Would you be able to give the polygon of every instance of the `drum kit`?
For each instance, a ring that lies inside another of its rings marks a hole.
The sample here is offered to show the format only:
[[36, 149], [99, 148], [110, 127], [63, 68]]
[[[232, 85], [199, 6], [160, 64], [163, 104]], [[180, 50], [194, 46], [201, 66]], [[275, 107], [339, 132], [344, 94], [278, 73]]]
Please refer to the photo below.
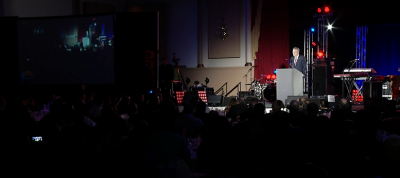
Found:
[[275, 92], [273, 92], [276, 87], [273, 87], [277, 85], [275, 85], [275, 81], [272, 82], [267, 80], [266, 81], [264, 84], [261, 84], [262, 79], [265, 79], [266, 75], [261, 74], [261, 79], [256, 79], [252, 82], [249, 84], [245, 84], [247, 85], [251, 85], [250, 89], [249, 90], [251, 94], [254, 97], [260, 99], [258, 100], [263, 100], [263, 99], [271, 101], [275, 96], [276, 89]]

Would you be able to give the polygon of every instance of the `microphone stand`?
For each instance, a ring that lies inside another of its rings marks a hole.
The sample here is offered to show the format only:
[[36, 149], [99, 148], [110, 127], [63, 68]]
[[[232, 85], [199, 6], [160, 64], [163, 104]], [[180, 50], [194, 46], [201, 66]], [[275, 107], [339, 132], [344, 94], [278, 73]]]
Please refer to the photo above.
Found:
[[[248, 69], [247, 73], [242, 77], [245, 78], [246, 82], [247, 85], [247, 76], [254, 67], [258, 67], [253, 65]], [[257, 60], [257, 59], [254, 61], [258, 62], [261, 60]], [[255, 82], [255, 78], [252, 79], [254, 79], [252, 83]], [[251, 91], [251, 86], [250, 89]]]
[[290, 58], [289, 61], [289, 68], [293, 68], [293, 62]]
[[175, 57], [175, 54], [177, 53], [173, 53], [173, 61], [175, 64], [175, 69], [177, 70], [178, 80], [182, 82], [183, 87], [183, 91], [188, 91], [189, 87], [188, 89], [188, 85], [185, 84], [184, 79], [184, 78], [181, 71], [178, 63], [180, 60], [180, 59]]
[[254, 67], [258, 67], [256, 66], [251, 66], [248, 70], [246, 74], [245, 73], [244, 77], [247, 77], [247, 75]]
[[356, 62], [356, 60], [352, 60], [351, 63], [351, 67], [350, 65], [349, 69], [353, 67]]
[[347, 67], [349, 69], [348, 72], [349, 74], [350, 70], [356, 62], [356, 60], [351, 60], [348, 65], [344, 68], [342, 73], [344, 74]]

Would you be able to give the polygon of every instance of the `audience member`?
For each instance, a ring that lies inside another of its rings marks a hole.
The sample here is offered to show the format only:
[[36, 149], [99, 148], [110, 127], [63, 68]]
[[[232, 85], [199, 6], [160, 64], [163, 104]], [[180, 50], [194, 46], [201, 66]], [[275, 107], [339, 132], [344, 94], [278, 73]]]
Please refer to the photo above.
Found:
[[175, 119], [175, 129], [178, 131], [182, 131], [184, 128], [186, 131], [186, 133], [188, 137], [193, 136], [191, 137], [196, 137], [200, 132], [203, 126], [203, 122], [200, 119], [193, 116], [194, 111], [193, 106], [189, 103], [183, 103], [183, 110], [181, 114], [182, 115]]
[[297, 100], [292, 100], [289, 105], [288, 109], [290, 114], [290, 122], [293, 127], [304, 128], [305, 126], [305, 122], [306, 114], [300, 110], [300, 102]]
[[[272, 113], [265, 113], [265, 105], [256, 98], [248, 98], [246, 103], [241, 100], [232, 99], [232, 103], [227, 108], [227, 116], [221, 116], [214, 110], [207, 113], [207, 104], [198, 97], [194, 97], [188, 102], [180, 103], [184, 110], [179, 114], [177, 102], [168, 97], [164, 97], [154, 92], [148, 99], [141, 93], [124, 94], [119, 103], [117, 96], [122, 96], [117, 93], [104, 96], [95, 94], [93, 100], [96, 106], [87, 104], [86, 91], [76, 94], [60, 95], [49, 100], [36, 96], [23, 94], [11, 99], [0, 98], [0, 132], [6, 136], [0, 146], [4, 165], [0, 170], [4, 173], [16, 172], [21, 175], [28, 171], [30, 176], [48, 176], [60, 174], [66, 175], [117, 176], [129, 174], [147, 177], [176, 177], [179, 170], [176, 165], [187, 165], [194, 171], [204, 172], [209, 177], [263, 177], [267, 173], [276, 177], [299, 177], [303, 176], [326, 177], [369, 177], [374, 174], [383, 177], [400, 177], [397, 168], [400, 164], [398, 125], [399, 121], [395, 102], [371, 99], [364, 103], [364, 108], [355, 112], [350, 102], [345, 98], [338, 100], [338, 106], [331, 111], [330, 119], [318, 111], [329, 108], [306, 98], [291, 101], [287, 109], [282, 101], [276, 99], [272, 104]], [[232, 125], [227, 118], [235, 116], [240, 119]], [[42, 111], [40, 105], [50, 105], [50, 112]], [[36, 112], [38, 117], [33, 117], [30, 112]], [[139, 97], [131, 101], [129, 96]], [[123, 118], [120, 114], [126, 114], [129, 118]]]

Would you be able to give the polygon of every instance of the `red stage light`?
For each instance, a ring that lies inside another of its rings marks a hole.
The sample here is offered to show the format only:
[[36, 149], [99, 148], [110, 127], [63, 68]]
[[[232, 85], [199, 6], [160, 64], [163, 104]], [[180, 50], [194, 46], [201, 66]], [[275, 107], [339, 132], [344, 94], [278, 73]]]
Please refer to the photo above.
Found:
[[318, 13], [321, 13], [321, 8], [318, 8]]
[[314, 42], [311, 43], [313, 44], [311, 45], [316, 46], [316, 43]]
[[323, 52], [319, 52], [318, 55], [318, 57], [321, 57], [325, 54]]
[[268, 80], [272, 79], [271, 78], [271, 75], [267, 75], [266, 78]]
[[275, 78], [276, 80], [276, 75], [275, 74], [273, 75], [272, 76], [273, 81]]
[[324, 9], [325, 13], [329, 13], [330, 10], [329, 7], [325, 7]]

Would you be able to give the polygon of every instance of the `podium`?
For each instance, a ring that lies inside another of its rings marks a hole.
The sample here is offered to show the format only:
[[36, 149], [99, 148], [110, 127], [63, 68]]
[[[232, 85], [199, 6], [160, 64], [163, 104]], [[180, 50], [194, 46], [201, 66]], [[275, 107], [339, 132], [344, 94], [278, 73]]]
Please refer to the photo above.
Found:
[[286, 100], [288, 96], [303, 96], [303, 80], [302, 73], [296, 69], [289, 68], [285, 69], [277, 69], [277, 80], [276, 84], [277, 88], [276, 94], [277, 92], [277, 100], [281, 100], [281, 101], [285, 102], [285, 98]]

